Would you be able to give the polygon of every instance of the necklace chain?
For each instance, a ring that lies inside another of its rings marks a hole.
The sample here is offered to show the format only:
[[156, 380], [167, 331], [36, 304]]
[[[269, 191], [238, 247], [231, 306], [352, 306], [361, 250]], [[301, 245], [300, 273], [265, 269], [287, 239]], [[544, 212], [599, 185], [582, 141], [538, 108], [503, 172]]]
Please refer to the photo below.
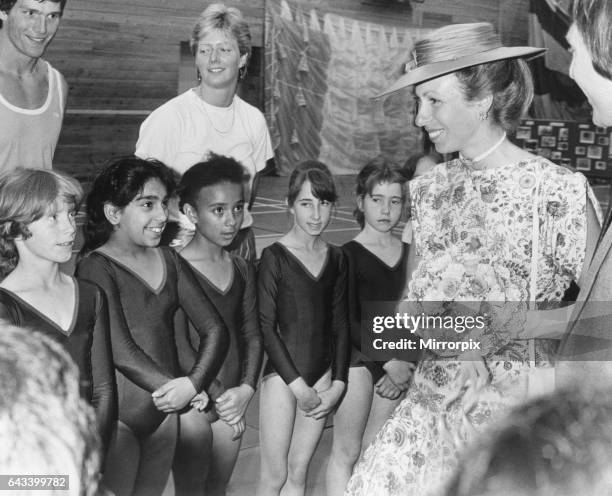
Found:
[[202, 98], [201, 89], [199, 92], [199, 96], [203, 103], [204, 112], [206, 116], [212, 127], [218, 134], [225, 135], [231, 132], [234, 126], [235, 120], [235, 108], [234, 101], [230, 104], [231, 108], [231, 122], [226, 130], [220, 129], [216, 126], [214, 120], [210, 114], [208, 109], [206, 101]]

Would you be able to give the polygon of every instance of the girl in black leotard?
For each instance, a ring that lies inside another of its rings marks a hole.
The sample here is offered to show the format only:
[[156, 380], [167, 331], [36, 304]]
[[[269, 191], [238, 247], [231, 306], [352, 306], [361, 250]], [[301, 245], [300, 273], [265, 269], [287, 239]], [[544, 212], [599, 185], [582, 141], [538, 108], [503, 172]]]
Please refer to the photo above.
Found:
[[[255, 268], [241, 257], [231, 254], [224, 249], [232, 243], [240, 228], [243, 217], [244, 201], [243, 185], [248, 179], [245, 168], [233, 158], [210, 154], [206, 161], [194, 165], [183, 175], [179, 188], [181, 210], [196, 227], [195, 236], [180, 253], [191, 265], [202, 289], [209, 297], [225, 321], [230, 334], [229, 352], [213, 386], [208, 392], [214, 403], [214, 416], [205, 416], [188, 412], [181, 416], [181, 427], [189, 423], [189, 427], [181, 429], [173, 470], [177, 496], [203, 494], [210, 496], [224, 495], [237, 458], [242, 434], [245, 428], [244, 413], [254, 393], [261, 366], [263, 351], [257, 311]], [[182, 367], [190, 368], [195, 350], [200, 339], [183, 317], [177, 324], [177, 343]]]
[[332, 177], [327, 167], [320, 162], [308, 161], [297, 166], [290, 178], [287, 202], [294, 221], [292, 229], [275, 243], [263, 250], [258, 277], [258, 291], [260, 323], [268, 359], [261, 388], [260, 405], [261, 472], [257, 495], [278, 495], [282, 490], [288, 494], [304, 494], [307, 470], [325, 423], [325, 418], [335, 407], [345, 389], [350, 352], [346, 294], [347, 284], [347, 264], [341, 249], [330, 245], [321, 239], [321, 234], [330, 221], [332, 206], [337, 197]]
[[81, 395], [96, 408], [103, 455], [117, 418], [116, 391], [112, 360], [106, 301], [100, 288], [93, 284], [77, 280], [61, 272], [59, 266], [70, 259], [76, 232], [75, 216], [82, 194], [81, 186], [72, 179], [58, 172], [47, 170], [16, 169], [0, 176], [0, 279], [0, 317], [12, 324], [41, 332], [53, 338], [64, 346], [79, 368]]
[[[178, 430], [178, 412], [196, 399], [196, 394], [209, 386], [224, 359], [228, 343], [227, 330], [216, 310], [199, 286], [188, 264], [172, 249], [157, 247], [167, 219], [167, 202], [174, 185], [171, 173], [163, 164], [134, 158], [119, 159], [97, 177], [87, 200], [88, 221], [85, 232], [84, 256], [77, 266], [77, 277], [94, 281], [102, 287], [108, 300], [111, 329], [113, 358], [116, 369], [119, 400], [119, 420], [116, 434], [111, 441], [105, 473], [106, 484], [117, 495], [157, 495], [162, 493], [170, 471]], [[173, 318], [179, 306], [185, 310], [201, 338], [194, 363], [187, 375], [181, 374], [176, 351]]]
[[362, 230], [355, 238], [342, 247], [348, 261], [349, 273], [348, 295], [351, 342], [351, 361], [347, 391], [334, 417], [334, 432], [332, 449], [327, 470], [327, 494], [331, 496], [342, 495], [362, 448], [368, 445], [402, 398], [413, 369], [413, 364], [396, 360], [381, 363], [373, 361], [361, 351], [361, 302], [396, 302], [401, 298], [406, 278], [406, 267], [409, 245], [401, 242], [392, 232], [400, 219], [404, 203], [404, 185], [406, 179], [401, 170], [380, 158], [376, 158], [365, 166], [357, 176], [356, 195], [357, 205], [355, 216]]

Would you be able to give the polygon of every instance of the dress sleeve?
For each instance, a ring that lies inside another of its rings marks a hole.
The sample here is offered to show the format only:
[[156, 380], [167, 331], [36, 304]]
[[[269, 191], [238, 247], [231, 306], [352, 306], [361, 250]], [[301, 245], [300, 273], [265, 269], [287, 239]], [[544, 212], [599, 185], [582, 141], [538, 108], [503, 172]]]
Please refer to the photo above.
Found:
[[[547, 183], [547, 193], [544, 198], [545, 204], [540, 209], [540, 217], [545, 219], [544, 232], [540, 235], [543, 240], [543, 250], [545, 258], [548, 263], [541, 264], [539, 270], [556, 272], [562, 280], [563, 287], [568, 286], [571, 281], [579, 279], [586, 252], [587, 228], [587, 203], [589, 186], [585, 177], [579, 173], [566, 173], [564, 168], [563, 173], [552, 177]], [[537, 279], [542, 280], [545, 274], [539, 274]]]
[[77, 277], [94, 283], [101, 287], [107, 299], [113, 361], [116, 368], [124, 374], [128, 379], [149, 392], [153, 392], [173, 378], [159, 367], [155, 361], [135, 343], [130, 332], [124, 313], [119, 291], [112, 269], [107, 262], [101, 260], [101, 256], [94, 253], [81, 260], [77, 268]]
[[338, 253], [338, 274], [334, 285], [332, 309], [333, 314], [332, 327], [334, 347], [334, 355], [332, 365], [332, 379], [347, 382], [350, 354], [351, 335], [349, 327], [347, 297], [348, 267], [346, 259], [341, 249], [334, 248]]
[[245, 288], [242, 300], [242, 322], [240, 351], [242, 366], [242, 375], [241, 382], [250, 386], [255, 390], [261, 368], [263, 356], [263, 339], [260, 331], [259, 324], [257, 302], [256, 275], [254, 266], [242, 259], [238, 259], [237, 262], [243, 268], [245, 277]]
[[91, 354], [91, 359], [93, 386], [93, 392], [92, 403], [96, 412], [102, 444], [102, 449], [101, 453], [106, 454], [114, 426], [118, 417], [117, 394], [115, 377], [113, 365], [108, 308], [105, 296], [100, 288], [96, 292], [96, 318], [94, 327]]
[[200, 342], [197, 350], [195, 363], [187, 375], [198, 392], [207, 389], [215, 378], [226, 356], [229, 345], [229, 334], [226, 326], [216, 309], [199, 285], [195, 276], [185, 260], [173, 250], [169, 249], [173, 256], [177, 265], [178, 290], [180, 307], [184, 310], [188, 318], [193, 325], [200, 338]]
[[278, 286], [281, 276], [281, 271], [277, 258], [270, 249], [264, 249], [260, 263], [257, 285], [260, 327], [263, 337], [265, 350], [273, 366], [285, 383], [289, 384], [300, 376], [298, 371], [277, 329], [278, 320], [277, 315], [278, 310], [277, 306]]
[[136, 146], [135, 155], [144, 159], [154, 159], [160, 161], [170, 167], [175, 165], [181, 139], [181, 131], [182, 127], [178, 115], [169, 107], [164, 105], [157, 109], [145, 119], [140, 128], [139, 133], [139, 137]]
[[421, 199], [421, 195], [419, 193], [419, 186], [422, 182], [417, 179], [409, 182], [409, 212], [410, 216], [403, 233], [402, 234], [402, 241], [409, 243], [414, 247], [416, 255], [421, 256], [422, 254], [422, 239], [420, 227], [420, 212], [419, 203]]

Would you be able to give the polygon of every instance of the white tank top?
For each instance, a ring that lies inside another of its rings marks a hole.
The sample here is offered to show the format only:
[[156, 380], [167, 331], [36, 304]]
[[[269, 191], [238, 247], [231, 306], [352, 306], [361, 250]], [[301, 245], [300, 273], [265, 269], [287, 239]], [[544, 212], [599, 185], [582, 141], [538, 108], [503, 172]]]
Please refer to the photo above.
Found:
[[0, 93], [0, 171], [5, 171], [20, 167], [44, 169], [51, 169], [54, 152], [60, 133], [62, 124], [64, 107], [64, 97], [59, 72], [46, 62], [48, 72], [48, 89], [46, 101], [38, 109], [24, 109], [11, 104]]

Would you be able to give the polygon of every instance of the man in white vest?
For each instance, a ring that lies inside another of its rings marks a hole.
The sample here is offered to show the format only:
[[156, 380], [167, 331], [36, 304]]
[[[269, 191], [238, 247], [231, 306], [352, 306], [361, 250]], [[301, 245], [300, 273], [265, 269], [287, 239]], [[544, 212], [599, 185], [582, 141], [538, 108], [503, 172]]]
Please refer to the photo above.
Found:
[[0, 171], [10, 170], [16, 167], [51, 168], [54, 153], [61, 129], [68, 86], [62, 75], [47, 62], [42, 59], [44, 52], [53, 39], [58, 29], [66, 0], [0, 0]]

